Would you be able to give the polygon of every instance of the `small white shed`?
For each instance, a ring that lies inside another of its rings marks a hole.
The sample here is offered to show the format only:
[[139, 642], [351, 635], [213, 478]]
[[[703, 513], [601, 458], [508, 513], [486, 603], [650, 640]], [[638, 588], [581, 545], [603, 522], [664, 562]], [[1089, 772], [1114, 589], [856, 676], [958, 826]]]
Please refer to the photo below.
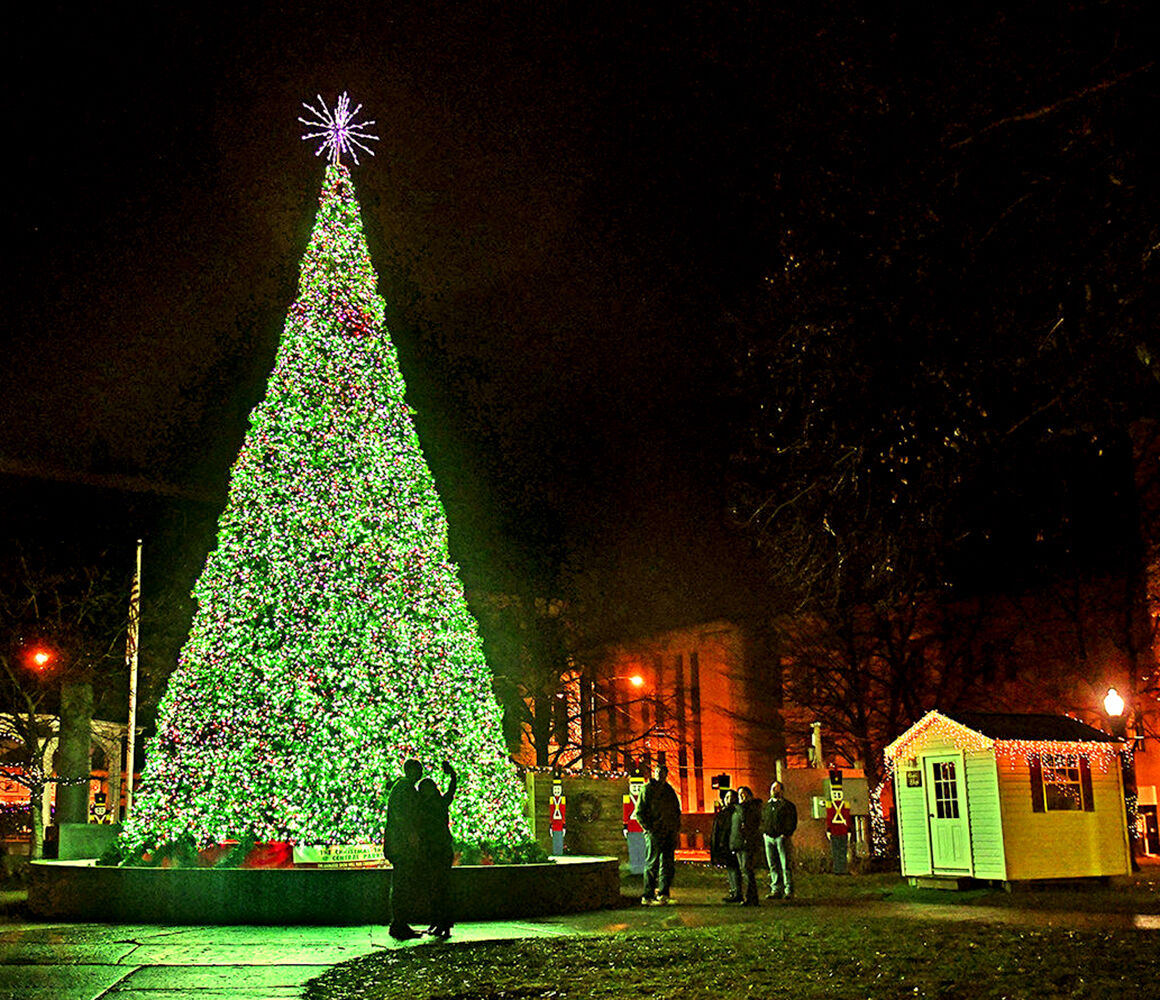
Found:
[[975, 879], [1014, 881], [1128, 874], [1131, 865], [1120, 754], [1124, 747], [1116, 738], [1069, 717], [1037, 714], [955, 713], [954, 718], [932, 710], [885, 749], [893, 772], [902, 874], [910, 878]]

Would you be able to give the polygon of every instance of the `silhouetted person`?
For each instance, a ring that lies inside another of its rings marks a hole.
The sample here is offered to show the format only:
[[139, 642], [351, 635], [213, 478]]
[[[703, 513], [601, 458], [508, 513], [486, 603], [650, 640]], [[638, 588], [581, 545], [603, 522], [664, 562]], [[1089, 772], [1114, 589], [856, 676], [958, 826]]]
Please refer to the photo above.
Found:
[[396, 781], [389, 792], [384, 837], [384, 855], [392, 865], [390, 900], [391, 920], [388, 933], [397, 940], [407, 940], [421, 936], [409, 925], [414, 913], [418, 878], [421, 862], [419, 819], [419, 794], [415, 786], [424, 772], [419, 760], [409, 759], [404, 764], [404, 775]]
[[449, 937], [453, 923], [450, 904], [450, 878], [454, 855], [453, 840], [449, 827], [449, 808], [457, 787], [457, 774], [449, 762], [445, 761], [442, 770], [450, 779], [446, 792], [440, 793], [433, 779], [423, 778], [418, 784], [420, 849], [422, 858], [421, 865], [428, 892], [431, 923], [426, 932], [440, 938]]
[[670, 903], [670, 890], [675, 870], [675, 851], [681, 824], [681, 806], [677, 794], [667, 782], [668, 771], [666, 765], [660, 764], [654, 768], [653, 777], [643, 788], [636, 810], [636, 818], [645, 832], [647, 855], [642, 901], [646, 905], [664, 905]]

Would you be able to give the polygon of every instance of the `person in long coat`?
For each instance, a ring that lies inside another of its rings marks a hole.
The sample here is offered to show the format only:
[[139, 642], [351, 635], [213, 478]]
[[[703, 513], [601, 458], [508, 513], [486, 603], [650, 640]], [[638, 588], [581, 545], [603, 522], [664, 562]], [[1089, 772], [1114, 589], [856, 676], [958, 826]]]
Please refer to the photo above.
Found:
[[425, 778], [418, 784], [419, 806], [418, 810], [422, 875], [427, 887], [431, 920], [427, 933], [443, 939], [449, 937], [453, 926], [450, 895], [450, 879], [454, 855], [453, 839], [449, 827], [449, 808], [457, 789], [457, 775], [450, 763], [445, 761], [442, 770], [450, 779], [447, 790], [441, 794], [433, 779]]
[[409, 758], [404, 764], [404, 774], [392, 786], [388, 795], [387, 812], [384, 834], [384, 855], [392, 866], [389, 906], [391, 915], [388, 933], [396, 940], [414, 939], [420, 936], [410, 925], [416, 907], [420, 861], [420, 840], [418, 820], [419, 795], [416, 786], [422, 775], [422, 763]]
[[743, 900], [737, 859], [730, 846], [733, 815], [738, 806], [738, 794], [734, 789], [723, 792], [723, 804], [714, 817], [710, 843], [710, 857], [713, 864], [726, 869], [729, 889], [729, 893], [722, 901], [729, 903], [739, 903]]
[[744, 883], [744, 898], [742, 906], [759, 906], [755, 871], [758, 854], [762, 844], [761, 827], [762, 802], [754, 797], [751, 788], [743, 785], [739, 790], [739, 803], [732, 816], [730, 846], [737, 859], [740, 876]]

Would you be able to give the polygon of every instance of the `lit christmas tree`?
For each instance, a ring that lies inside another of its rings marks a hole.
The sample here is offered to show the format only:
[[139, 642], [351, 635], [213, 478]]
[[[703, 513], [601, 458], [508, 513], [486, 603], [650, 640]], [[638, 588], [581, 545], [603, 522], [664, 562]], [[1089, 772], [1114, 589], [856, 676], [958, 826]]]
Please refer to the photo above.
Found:
[[521, 785], [504, 749], [499, 713], [476, 626], [448, 552], [445, 514], [418, 442], [363, 231], [350, 173], [338, 158], [364, 138], [343, 95], [334, 113], [316, 111], [329, 156], [316, 221], [265, 397], [251, 415], [250, 428], [234, 467], [216, 544], [195, 589], [197, 608], [189, 640], [169, 681], [125, 842], [134, 847], [190, 838], [203, 845], [238, 837], [312, 845], [381, 841], [388, 787], [406, 757], [417, 757], [436, 773], [447, 758], [461, 775], [452, 813], [454, 835], [462, 842], [488, 841], [514, 846], [529, 839]]

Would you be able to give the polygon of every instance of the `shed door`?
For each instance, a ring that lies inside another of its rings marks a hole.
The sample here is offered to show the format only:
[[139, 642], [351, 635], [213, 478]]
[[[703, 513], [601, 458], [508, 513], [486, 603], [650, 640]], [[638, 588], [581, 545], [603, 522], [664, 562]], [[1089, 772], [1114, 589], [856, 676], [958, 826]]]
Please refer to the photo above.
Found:
[[932, 872], [953, 873], [961, 874], [970, 872], [970, 846], [962, 758], [957, 754], [927, 755], [924, 760], [926, 783], [926, 796], [929, 818]]

